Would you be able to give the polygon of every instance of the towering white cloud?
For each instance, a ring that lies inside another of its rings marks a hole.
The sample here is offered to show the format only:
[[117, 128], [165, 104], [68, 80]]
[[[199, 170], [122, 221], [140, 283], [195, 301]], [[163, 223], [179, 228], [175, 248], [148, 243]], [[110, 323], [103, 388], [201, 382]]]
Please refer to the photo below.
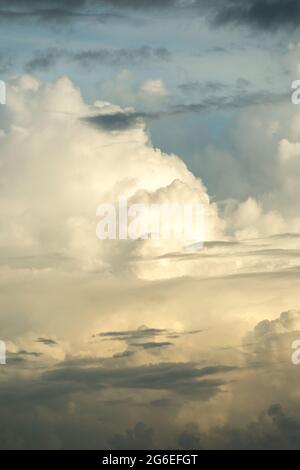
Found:
[[[146, 246], [141, 250], [139, 241], [134, 245], [123, 241], [112, 243], [98, 241], [95, 232], [97, 221], [95, 216], [97, 206], [104, 202], [115, 202], [120, 194], [139, 201], [180, 202], [197, 201], [205, 207], [206, 217], [205, 238], [210, 239], [220, 236], [222, 225], [217, 213], [217, 206], [210, 201], [205, 188], [200, 180], [195, 178], [182, 161], [175, 155], [167, 155], [152, 147], [141, 121], [126, 123], [118, 128], [118, 119], [126, 118], [128, 111], [101, 101], [89, 106], [84, 102], [78, 89], [65, 77], [51, 83], [43, 83], [29, 76], [24, 76], [13, 80], [8, 85], [8, 101], [5, 113], [1, 118], [1, 169], [0, 184], [2, 229], [1, 234], [1, 251], [16, 256], [37, 254], [44, 257], [44, 266], [47, 266], [47, 254], [59, 253], [82, 269], [101, 269], [108, 270], [117, 265], [116, 252], [121, 264], [128, 254], [137, 249], [141, 257]], [[94, 125], [99, 116], [117, 122], [111, 129]], [[154, 246], [154, 254], [163, 254], [171, 249], [166, 241], [158, 251]], [[152, 249], [150, 240], [147, 244], [147, 252]], [[181, 248], [184, 244], [177, 241], [176, 248]]]

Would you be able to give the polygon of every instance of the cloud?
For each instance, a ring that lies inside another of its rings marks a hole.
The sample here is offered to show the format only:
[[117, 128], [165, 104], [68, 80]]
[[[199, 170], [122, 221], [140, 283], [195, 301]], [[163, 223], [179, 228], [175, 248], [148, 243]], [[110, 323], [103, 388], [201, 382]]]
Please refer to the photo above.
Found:
[[218, 25], [230, 24], [241, 25], [246, 25], [264, 31], [271, 31], [283, 28], [294, 30], [298, 29], [300, 13], [299, 3], [295, 0], [287, 0], [283, 2], [279, 0], [274, 0], [271, 2], [267, 0], [249, 0], [245, 1], [239, 0], [231, 0], [227, 2], [213, 2], [212, 8], [213, 22]]
[[123, 450], [121, 449], [139, 449], [144, 450], [153, 448], [153, 441], [154, 431], [152, 428], [148, 428], [143, 422], [139, 422], [131, 429], [126, 430], [125, 434], [116, 434], [109, 439], [109, 443], [113, 449]]
[[167, 93], [166, 89], [162, 80], [147, 80], [142, 84], [141, 88], [141, 92], [151, 97], [152, 98], [156, 96], [161, 97], [161, 96], [165, 96]]
[[142, 326], [135, 330], [121, 331], [112, 331], [99, 333], [93, 336], [102, 338], [106, 338], [112, 340], [130, 340], [143, 339], [151, 337], [155, 337], [159, 335], [165, 334], [169, 331], [165, 329], [149, 328], [145, 326]]
[[83, 20], [95, 21], [99, 23], [105, 23], [113, 21], [128, 20], [127, 16], [118, 11], [91, 11], [89, 6], [97, 6], [97, 0], [91, 3], [89, 0], [63, 1], [53, 0], [55, 1], [45, 0], [39, 2], [32, 0], [26, 0], [21, 3], [15, 0], [11, 1], [4, 0], [1, 2], [0, 17], [0, 21], [11, 21], [20, 22], [25, 20], [42, 22], [46, 24], [55, 25], [55, 27], [63, 26], [67, 23]]
[[[299, 437], [300, 424], [298, 420], [287, 415], [280, 404], [273, 404], [268, 409], [265, 414], [260, 417], [257, 422], [251, 423], [244, 429], [223, 429], [227, 449], [228, 448], [251, 449], [298, 449], [300, 444]], [[227, 439], [225, 436], [227, 433]]]
[[195, 425], [190, 425], [179, 435], [178, 440], [178, 444], [180, 448], [185, 449], [189, 449], [198, 450], [202, 449], [201, 438], [199, 431]]
[[226, 366], [210, 366], [202, 368], [198, 368], [191, 364], [171, 363], [160, 363], [155, 365], [122, 368], [118, 369], [89, 367], [90, 368], [68, 367], [61, 367], [58, 369], [46, 372], [43, 377], [47, 381], [53, 383], [66, 383], [74, 385], [74, 390], [86, 387], [93, 389], [108, 387], [119, 388], [163, 390], [190, 396], [196, 396], [200, 399], [206, 400], [211, 396], [218, 392], [220, 387], [226, 383], [224, 380], [213, 380], [205, 377], [235, 371], [236, 367]]
[[34, 351], [31, 351], [21, 350], [17, 353], [22, 356], [28, 356], [39, 357], [43, 354], [42, 353]]
[[41, 337], [37, 339], [36, 342], [41, 343], [48, 346], [54, 346], [58, 344], [56, 341], [50, 338], [45, 338]]
[[132, 346], [145, 349], [153, 349], [167, 347], [172, 345], [174, 343], [168, 342], [156, 342], [152, 341], [154, 342], [136, 343], [132, 343]]
[[[141, 446], [224, 448], [297, 446], [299, 372], [290, 361], [292, 340], [299, 339], [299, 235], [289, 233], [285, 207], [293, 216], [297, 211], [297, 192], [293, 190], [294, 203], [286, 205], [287, 191], [283, 181], [287, 176], [297, 187], [297, 155], [294, 147], [288, 150], [289, 159], [279, 159], [279, 165], [295, 165], [278, 174], [281, 192], [268, 198], [223, 203], [222, 218], [217, 204], [210, 201], [207, 191], [177, 156], [165, 154], [152, 146], [144, 123], [108, 129], [97, 123], [98, 116], [135, 113], [101, 100], [91, 105], [85, 103], [78, 88], [65, 77], [53, 82], [43, 82], [28, 75], [10, 80], [8, 103], [0, 117], [2, 162], [0, 184], [2, 230], [0, 238], [1, 334], [8, 343], [12, 365], [4, 368], [0, 391], [1, 446], [9, 448], [107, 448], [112, 442], [125, 447], [133, 442]], [[95, 209], [101, 201], [114, 200], [123, 193], [132, 201], [160, 203], [166, 201], [201, 201], [207, 210], [207, 243], [203, 250], [187, 252], [181, 243], [153, 246], [146, 241], [102, 244], [95, 237]], [[242, 159], [243, 150], [255, 160], [277, 158], [280, 141], [298, 142], [297, 110], [292, 121], [278, 104], [278, 111], [257, 108], [245, 111], [242, 125], [236, 129], [238, 137], [250, 135], [237, 147]], [[224, 219], [232, 228], [231, 236], [224, 232]], [[284, 198], [275, 219], [274, 210], [283, 194]], [[145, 428], [134, 426], [143, 421]], [[153, 429], [152, 441], [147, 437]]]
[[45, 70], [55, 65], [59, 59], [64, 57], [68, 57], [67, 52], [61, 49], [52, 48], [42, 51], [36, 51], [33, 58], [26, 64], [25, 68], [28, 72], [32, 72], [38, 70]]
[[111, 114], [103, 114], [82, 118], [85, 122], [108, 131], [118, 131], [127, 130], [139, 126], [143, 126], [143, 122], [144, 114], [134, 113], [118, 112]]
[[185, 93], [189, 94], [190, 93], [197, 93], [197, 94], [205, 92], [211, 92], [215, 93], [219, 91], [221, 91], [227, 88], [226, 84], [222, 82], [213, 80], [212, 81], [208, 81], [203, 83], [198, 81], [188, 82], [182, 84], [178, 86], [179, 89]]
[[226, 89], [226, 86], [216, 85], [215, 82], [203, 86], [197, 83], [189, 83], [181, 85], [181, 90], [186, 94], [193, 95], [198, 87], [203, 89], [203, 97], [201, 101], [186, 103], [176, 103], [168, 98], [168, 93], [160, 79], [153, 82], [160, 84], [158, 89], [148, 89], [149, 81], [142, 83], [137, 93], [134, 92], [129, 77], [127, 73], [123, 72], [116, 77], [115, 82], [111, 81], [103, 84], [103, 92], [113, 101], [121, 99], [125, 107], [137, 105], [142, 111], [136, 111], [131, 108], [113, 113], [90, 116], [84, 119], [90, 123], [108, 130], [126, 129], [127, 128], [137, 126], [144, 121], [158, 120], [167, 117], [204, 113], [214, 111], [228, 111], [241, 109], [245, 109], [257, 106], [270, 106], [277, 103], [281, 103], [288, 97], [285, 95], [266, 92], [250, 92], [245, 89], [244, 80], [236, 88], [236, 92], [231, 93], [229, 90], [226, 94], [212, 94], [212, 88], [216, 86], [219, 90]]
[[128, 10], [131, 14], [136, 11], [142, 12], [147, 15], [152, 12], [158, 11], [174, 15], [198, 16], [205, 18], [212, 26], [228, 25], [245, 26], [258, 30], [271, 32], [280, 29], [286, 29], [292, 31], [297, 30], [300, 16], [300, 8], [297, 0], [274, 0], [270, 1], [266, 0], [214, 0], [209, 3], [203, 0], [184, 1], [174, 0], [157, 0], [153, 2], [130, 0], [121, 3], [115, 0], [79, 0], [68, 2], [62, 2], [46, 0], [39, 2], [29, 0], [22, 2], [3, 0], [0, 15], [4, 20], [17, 20], [27, 18], [51, 23], [62, 24], [72, 20], [85, 19], [104, 22], [111, 20], [124, 18], [124, 11]]
[[[129, 286], [112, 281], [107, 283], [100, 274], [83, 276], [74, 272], [63, 275], [57, 272], [24, 273], [14, 270], [11, 282], [1, 269], [0, 281], [6, 284], [8, 305], [1, 296], [4, 311], [13, 312], [17, 305], [23, 305], [23, 313], [18, 315], [14, 333], [17, 351], [22, 350], [18, 345], [22, 343], [27, 351], [44, 351], [40, 357], [23, 356], [28, 360], [4, 368], [0, 394], [1, 438], [2, 446], [9, 448], [109, 448], [114, 435], [127, 436], [127, 429], [133, 429], [140, 420], [154, 432], [152, 446], [160, 448], [197, 447], [199, 442], [203, 448], [240, 448], [248, 442], [247, 447], [282, 445], [286, 438], [274, 439], [278, 429], [267, 412], [271, 403], [282, 403], [282, 410], [287, 417], [297, 422], [297, 393], [299, 376], [297, 367], [290, 365], [290, 349], [283, 350], [281, 343], [273, 339], [271, 345], [272, 356], [260, 353], [265, 340], [256, 337], [251, 343], [261, 341], [261, 345], [249, 346], [250, 338], [242, 339], [246, 330], [257, 331], [256, 325], [264, 318], [275, 324], [279, 317], [271, 308], [269, 297], [278, 294], [278, 302], [296, 302], [298, 279], [255, 277], [242, 280], [228, 278], [201, 282], [197, 279], [187, 278], [164, 282], [135, 282]], [[140, 318], [152, 320], [155, 324], [144, 328], [145, 333], [160, 342], [173, 333], [177, 333], [180, 325], [187, 336], [181, 336], [172, 348], [156, 348], [156, 356], [150, 356], [151, 349], [136, 348], [135, 354], [124, 354], [124, 349], [115, 341], [90, 342], [91, 331], [99, 331], [100, 326], [112, 338], [136, 337], [142, 329], [133, 328]], [[64, 348], [64, 356], [54, 361], [49, 357], [56, 348], [47, 348], [41, 343], [41, 349], [32, 349], [36, 336], [31, 344], [32, 331], [43, 331], [43, 337], [52, 339], [54, 330]], [[290, 314], [281, 318], [280, 323], [296, 336], [299, 314]], [[233, 348], [236, 342], [244, 352], [243, 356], [235, 351], [220, 349], [228, 344]], [[211, 326], [200, 337], [196, 335], [196, 324]], [[1, 317], [7, 335], [9, 322]], [[10, 294], [18, 290], [18, 301]], [[29, 296], [28, 285], [32, 294], [32, 301]], [[188, 423], [196, 421], [195, 428]], [[249, 306], [250, 295], [253, 301]]]
[[272, 320], [266, 319], [262, 320], [254, 327], [253, 331], [246, 334], [243, 342], [245, 350], [248, 355], [248, 362], [259, 367], [271, 368], [278, 366], [279, 363], [286, 364], [286, 368], [291, 363], [292, 349], [292, 343], [299, 338], [300, 332], [300, 312], [296, 310], [290, 310], [282, 313], [279, 317]]
[[280, 103], [288, 96], [263, 91], [251, 93], [243, 91], [232, 95], [227, 95], [219, 96], [211, 95], [205, 98], [202, 102], [186, 104], [178, 104], [173, 106], [171, 110], [171, 114], [183, 114], [191, 112], [195, 112], [197, 113], [212, 110], [226, 110], [244, 108], [264, 104], [273, 104]]
[[[3, 161], [6, 171], [2, 172], [1, 195], [7, 202], [2, 214], [6, 219], [6, 231], [2, 232], [0, 244], [6, 256], [20, 257], [38, 255], [46, 264], [56, 262], [48, 253], [58, 253], [61, 266], [71, 265], [78, 260], [81, 266], [100, 269], [128, 269], [129, 258], [151, 247], [151, 240], [145, 243], [115, 242], [101, 243], [95, 235], [97, 223], [95, 216], [97, 207], [103, 202], [114, 203], [121, 194], [136, 202], [143, 201], [148, 204], [155, 201], [199, 201], [207, 211], [209, 221], [206, 225], [206, 238], [210, 239], [222, 229], [215, 203], [210, 204], [206, 190], [200, 181], [193, 176], [178, 157], [165, 155], [151, 146], [142, 122], [137, 126], [133, 126], [134, 120], [128, 111], [105, 102], [96, 102], [92, 107], [85, 104], [78, 89], [66, 78], [62, 78], [49, 85], [28, 76], [23, 76], [7, 84], [10, 97], [0, 124], [6, 130], [1, 136], [1, 146], [3, 150]], [[22, 156], [17, 152], [19, 163], [9, 157], [15, 152], [14, 147], [22, 148]], [[162, 243], [162, 253], [170, 247], [170, 243]], [[185, 241], [173, 241], [178, 246]], [[12, 206], [15, 216], [11, 217]]]
[[[177, 340], [187, 335], [192, 335], [202, 333], [204, 330], [182, 331], [181, 332], [168, 329], [149, 328], [145, 326], [142, 326], [135, 330], [121, 331], [104, 332], [93, 335], [93, 338], [114, 341], [125, 341], [130, 348], [138, 348], [146, 350], [156, 350], [174, 345], [174, 342], [167, 341], [170, 339]], [[125, 351], [126, 354], [133, 353], [132, 351]], [[157, 337], [163, 339], [162, 341], [157, 341]]]
[[220, 81], [216, 80], [212, 80], [203, 82], [197, 81], [192, 81], [184, 83], [178, 86], [179, 90], [183, 92], [184, 94], [189, 95], [197, 94], [199, 97], [199, 94], [203, 95], [208, 95], [222, 93], [230, 94], [238, 93], [242, 89], [244, 93], [248, 93], [247, 90], [251, 84], [249, 81], [243, 78], [240, 78], [235, 81], [234, 86], [231, 86], [227, 83]]
[[6, 56], [3, 56], [1, 53], [0, 55], [0, 73], [2, 74], [7, 72], [11, 68], [12, 64], [12, 60]]
[[84, 67], [95, 64], [96, 62], [122, 65], [133, 64], [139, 64], [146, 61], [157, 60], [167, 60], [172, 56], [169, 50], [163, 47], [154, 48], [146, 45], [143, 45], [138, 48], [126, 49], [101, 49], [81, 51], [73, 53], [71, 59], [72, 61], [77, 62]]
[[73, 51], [65, 49], [54, 48], [50, 48], [43, 50], [37, 50], [29, 61], [25, 65], [25, 70], [29, 73], [33, 73], [37, 71], [44, 71], [54, 66], [60, 61], [64, 60], [65, 63], [75, 63], [86, 69], [88, 67], [94, 67], [96, 63], [100, 65], [105, 64], [123, 66], [128, 64], [135, 65], [139, 65], [148, 61], [164, 60], [170, 60], [171, 54], [168, 49], [161, 47], [154, 48], [146, 45], [137, 48], [125, 49], [101, 48], [90, 50]]

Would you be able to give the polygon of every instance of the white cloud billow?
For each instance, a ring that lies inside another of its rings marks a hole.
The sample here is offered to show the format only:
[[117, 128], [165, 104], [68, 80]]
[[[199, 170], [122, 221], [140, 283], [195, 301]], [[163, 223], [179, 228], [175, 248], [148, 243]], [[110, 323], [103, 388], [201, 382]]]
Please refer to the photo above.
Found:
[[183, 248], [183, 243], [176, 241], [174, 246], [165, 241], [159, 248], [149, 241], [134, 244], [119, 242], [109, 244], [98, 240], [95, 233], [97, 221], [95, 216], [97, 206], [104, 202], [115, 202], [120, 194], [140, 201], [179, 202], [197, 202], [203, 204], [206, 215], [205, 238], [209, 240], [220, 237], [222, 230], [222, 223], [218, 216], [216, 203], [211, 204], [205, 188], [200, 180], [196, 179], [177, 156], [165, 154], [152, 147], [143, 125], [139, 123], [125, 129], [109, 131], [89, 124], [84, 118], [100, 114], [124, 113], [121, 108], [102, 102], [97, 102], [92, 106], [87, 105], [83, 100], [79, 91], [68, 78], [64, 77], [52, 83], [43, 83], [28, 75], [13, 80], [8, 84], [9, 96], [7, 106], [0, 122], [1, 134], [1, 170], [0, 185], [2, 230], [0, 235], [1, 251], [14, 256], [40, 256], [47, 268], [47, 255], [59, 254], [66, 259], [66, 264], [82, 269], [111, 271], [113, 265], [118, 270], [118, 257], [121, 265], [132, 251], [142, 259], [144, 252], [159, 254]]

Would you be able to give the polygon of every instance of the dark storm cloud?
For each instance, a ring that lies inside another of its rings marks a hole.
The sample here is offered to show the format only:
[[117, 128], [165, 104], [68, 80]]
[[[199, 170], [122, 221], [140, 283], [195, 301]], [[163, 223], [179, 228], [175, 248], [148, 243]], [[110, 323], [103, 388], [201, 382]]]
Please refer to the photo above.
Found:
[[[188, 450], [205, 448], [212, 449], [254, 450], [271, 449], [278, 450], [291, 449], [299, 449], [300, 445], [300, 426], [299, 419], [289, 415], [284, 410], [280, 404], [272, 404], [265, 410], [254, 420], [240, 427], [233, 427], [228, 424], [224, 426], [210, 429], [207, 434], [199, 431], [196, 423], [189, 429], [184, 430], [178, 437], [178, 442], [179, 448]], [[202, 443], [205, 442], [205, 447]]]
[[293, 448], [298, 448], [299, 450], [300, 444], [300, 425], [299, 421], [287, 415], [280, 404], [273, 404], [268, 410], [268, 414], [271, 418], [273, 423], [280, 432], [280, 434], [284, 436], [286, 442]]
[[[210, 22], [215, 25], [225, 25], [229, 24], [244, 25], [263, 30], [275, 30], [281, 28], [297, 29], [299, 24], [300, 16], [300, 4], [298, 0], [213, 0], [209, 1], [205, 0], [181, 1], [177, 0], [165, 0], [148, 2], [145, 0], [140, 1], [136, 0], [127, 0], [122, 2], [122, 6], [126, 6], [134, 8], [142, 8], [146, 10], [150, 8], [154, 8], [179, 10], [181, 12], [194, 13], [207, 17]], [[116, 6], [121, 3], [117, 0], [103, 0], [103, 4]]]
[[88, 16], [97, 20], [103, 15], [103, 21], [114, 15], [118, 15], [121, 10], [142, 11], [146, 13], [152, 10], [177, 14], [199, 15], [205, 17], [214, 25], [244, 25], [265, 31], [272, 31], [280, 28], [297, 29], [300, 17], [300, 5], [298, 0], [212, 0], [208, 2], [204, 0], [185, 1], [177, 0], [78, 0], [71, 1], [45, 0], [26, 0], [22, 1], [16, 0], [1, 0], [0, 5], [1, 9], [0, 18], [11, 19], [31, 17], [50, 22], [63, 22], [82, 17]]
[[196, 430], [192, 430], [186, 429], [180, 435], [178, 439], [178, 442], [179, 448], [191, 450], [198, 449], [198, 450], [202, 449], [201, 438], [199, 432]]
[[[0, 390], [0, 414], [2, 426], [0, 432], [1, 448], [36, 448], [49, 447], [53, 441], [55, 446], [61, 448], [99, 448], [126, 447], [143, 448], [155, 445], [152, 441], [153, 431], [146, 425], [137, 424], [127, 431], [119, 433], [120, 426], [123, 430], [124, 420], [118, 418], [110, 408], [115, 405], [122, 406], [123, 411], [133, 406], [132, 398], [125, 395], [110, 403], [105, 400], [107, 390], [117, 390], [118, 394], [129, 389], [132, 395], [135, 389], [139, 394], [144, 390], [151, 391], [154, 398], [158, 396], [156, 391], [164, 391], [181, 403], [184, 398], [205, 401], [217, 394], [226, 383], [223, 379], [211, 377], [226, 374], [236, 369], [226, 366], [215, 366], [200, 368], [188, 363], [165, 363], [147, 366], [110, 368], [104, 366], [82, 367], [68, 367], [53, 369], [32, 378], [19, 377], [2, 383]], [[99, 423], [107, 420], [108, 412], [111, 418], [114, 432], [99, 434]], [[164, 398], [154, 401], [150, 406], [154, 407], [167, 406], [171, 403]], [[69, 412], [70, 404], [75, 399], [74, 414]], [[38, 413], [39, 408], [42, 407], [44, 413]], [[97, 400], [95, 403], [95, 395], [97, 391]], [[96, 431], [97, 439], [93, 438]]]
[[25, 67], [26, 71], [31, 72], [39, 70], [45, 70], [54, 66], [62, 59], [69, 63], [76, 63], [85, 68], [99, 64], [120, 65], [128, 65], [129, 63], [132, 65], [138, 65], [144, 62], [154, 60], [167, 60], [171, 57], [171, 53], [167, 49], [162, 47], [155, 48], [145, 45], [138, 48], [125, 48], [119, 49], [101, 48], [74, 52], [64, 49], [50, 48], [40, 51], [36, 51], [31, 59], [26, 63]]
[[49, 383], [62, 384], [73, 384], [74, 391], [82, 389], [96, 389], [100, 387], [122, 389], [137, 389], [164, 390], [175, 393], [191, 396], [195, 395], [199, 399], [206, 400], [217, 393], [226, 382], [221, 379], [210, 379], [209, 377], [220, 374], [224, 374], [238, 370], [235, 366], [211, 366], [199, 368], [193, 364], [187, 363], [161, 363], [159, 364], [114, 369], [101, 367], [102, 368], [94, 367], [83, 368], [77, 367], [64, 367], [52, 370], [43, 374], [43, 380]]
[[159, 399], [155, 400], [151, 400], [153, 401], [147, 403], [146, 406], [151, 406], [155, 408], [162, 408], [170, 406], [172, 404], [172, 400], [166, 399]]
[[[4, 383], [0, 391], [0, 402], [12, 404], [21, 400], [32, 403], [36, 400], [43, 402], [51, 399], [57, 399], [80, 392], [86, 393], [108, 389], [115, 390], [127, 389], [136, 390], [164, 391], [179, 397], [185, 396], [194, 399], [206, 401], [221, 391], [221, 387], [227, 384], [223, 376], [239, 370], [238, 367], [217, 365], [200, 368], [191, 363], [162, 363], [151, 365], [145, 364], [140, 366], [122, 367], [109, 367], [103, 364], [92, 363], [88, 366], [72, 366], [68, 360], [64, 366], [48, 370], [32, 380], [20, 378]], [[25, 359], [19, 356], [19, 363]]]
[[214, 13], [213, 20], [215, 24], [227, 24], [248, 25], [263, 30], [275, 30], [282, 27], [297, 29], [299, 24], [300, 14], [300, 4], [298, 0], [229, 0], [225, 1], [216, 1], [213, 9]]
[[235, 428], [228, 425], [218, 429], [212, 430], [208, 438], [211, 447], [231, 449], [267, 450], [268, 449], [280, 450], [289, 449], [300, 449], [300, 426], [299, 419], [289, 415], [285, 412], [280, 404], [273, 404], [257, 418], [257, 420], [250, 423], [243, 427]]
[[133, 428], [129, 429], [128, 428], [124, 434], [116, 434], [109, 439], [109, 443], [112, 449], [116, 449], [120, 450], [125, 449], [137, 449], [144, 450], [153, 448], [153, 442], [154, 430], [146, 426], [143, 422], [138, 422]]

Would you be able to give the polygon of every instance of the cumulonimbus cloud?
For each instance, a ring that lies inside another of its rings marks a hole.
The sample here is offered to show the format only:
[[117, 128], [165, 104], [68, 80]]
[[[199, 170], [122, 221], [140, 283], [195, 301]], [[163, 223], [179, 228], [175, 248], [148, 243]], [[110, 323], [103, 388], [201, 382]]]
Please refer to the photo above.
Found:
[[[2, 158], [1, 189], [3, 229], [1, 233], [1, 245], [3, 252], [16, 256], [21, 256], [37, 254], [43, 258], [46, 266], [49, 254], [58, 253], [84, 268], [111, 269], [112, 264], [126, 260], [128, 248], [131, 253], [135, 247], [120, 243], [112, 244], [100, 242], [95, 233], [97, 221], [95, 217], [97, 206], [102, 203], [114, 203], [120, 195], [142, 202], [197, 202], [202, 204], [206, 212], [205, 238], [209, 240], [219, 236], [222, 230], [222, 223], [218, 216], [216, 204], [210, 202], [206, 189], [200, 180], [196, 179], [177, 156], [164, 154], [151, 146], [142, 121], [134, 122], [130, 126], [102, 127], [92, 125], [93, 116], [103, 116], [103, 122], [116, 114], [126, 117], [125, 110], [104, 102], [97, 102], [91, 107], [83, 101], [79, 90], [66, 77], [51, 83], [43, 83], [29, 76], [24, 76], [9, 82], [8, 87], [9, 100], [1, 118], [1, 140]], [[167, 241], [162, 248], [161, 254], [168, 250]], [[144, 249], [149, 252], [149, 245], [145, 246], [142, 251], [138, 247], [141, 257]], [[116, 249], [118, 254], [115, 260]]]

